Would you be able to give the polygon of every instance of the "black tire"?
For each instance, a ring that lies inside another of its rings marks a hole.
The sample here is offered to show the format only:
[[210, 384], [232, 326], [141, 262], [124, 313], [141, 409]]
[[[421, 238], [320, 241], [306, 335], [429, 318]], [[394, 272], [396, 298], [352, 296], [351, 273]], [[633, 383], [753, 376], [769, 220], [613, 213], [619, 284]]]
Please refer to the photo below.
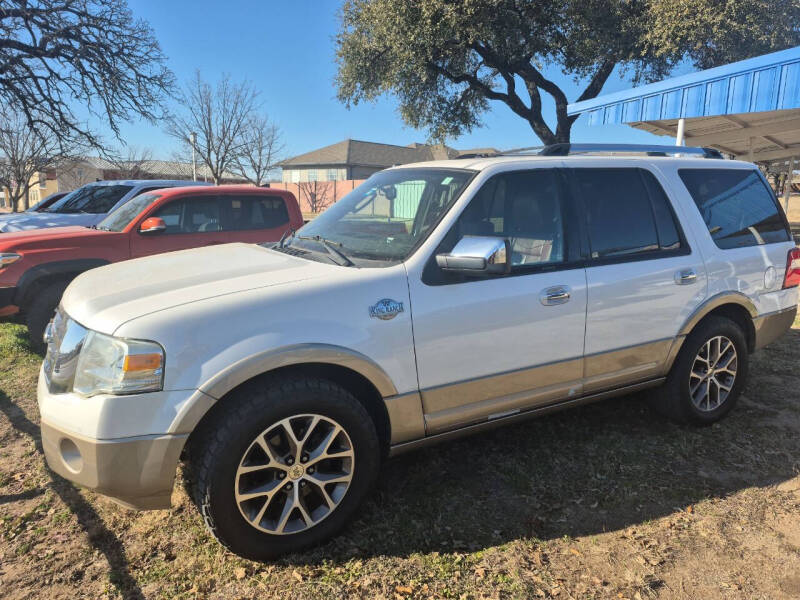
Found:
[[[710, 316], [703, 320], [687, 337], [675, 361], [664, 385], [651, 396], [651, 403], [656, 410], [674, 421], [699, 425], [709, 425], [722, 419], [734, 408], [747, 381], [749, 362], [749, 356], [745, 336], [740, 326], [727, 318], [716, 316]], [[693, 402], [690, 391], [690, 374], [695, 358], [707, 341], [717, 336], [724, 336], [733, 343], [737, 356], [736, 376], [728, 396], [717, 408], [707, 411], [698, 409]]]
[[43, 338], [46, 327], [54, 315], [69, 282], [65, 281], [60, 281], [48, 285], [37, 292], [33, 300], [25, 310], [26, 320], [31, 347], [38, 352], [44, 352], [46, 348]]
[[[363, 405], [349, 392], [335, 383], [322, 379], [293, 376], [270, 379], [257, 379], [241, 387], [220, 402], [213, 413], [193, 435], [187, 458], [192, 497], [212, 535], [230, 551], [245, 558], [262, 561], [305, 549], [323, 542], [335, 535], [346, 523], [358, 508], [373, 486], [378, 474], [380, 463], [380, 445], [374, 424]], [[338, 504], [326, 518], [302, 531], [288, 534], [271, 534], [258, 529], [245, 520], [234, 497], [234, 484], [239, 463], [255, 438], [274, 424], [286, 418], [309, 413], [331, 418], [343, 428], [352, 443], [354, 453], [353, 474], [349, 487]]]

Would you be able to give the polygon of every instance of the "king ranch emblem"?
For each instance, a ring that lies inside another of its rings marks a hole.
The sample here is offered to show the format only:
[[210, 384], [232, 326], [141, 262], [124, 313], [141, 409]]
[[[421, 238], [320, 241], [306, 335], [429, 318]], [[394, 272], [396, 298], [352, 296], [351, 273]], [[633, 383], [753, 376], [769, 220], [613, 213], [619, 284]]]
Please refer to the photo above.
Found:
[[370, 317], [385, 320], [391, 320], [400, 313], [404, 312], [403, 303], [390, 299], [383, 299], [378, 301], [375, 305], [369, 307], [369, 311]]

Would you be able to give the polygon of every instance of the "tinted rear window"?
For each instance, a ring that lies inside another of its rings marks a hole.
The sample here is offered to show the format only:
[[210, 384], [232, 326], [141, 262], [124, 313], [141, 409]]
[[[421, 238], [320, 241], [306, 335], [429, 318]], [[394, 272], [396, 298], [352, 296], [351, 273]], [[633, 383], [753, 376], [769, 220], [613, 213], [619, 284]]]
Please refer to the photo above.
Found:
[[713, 239], [719, 248], [727, 249], [790, 241], [790, 237], [776, 201], [757, 171], [733, 169], [680, 169], [679, 174], [695, 202]]

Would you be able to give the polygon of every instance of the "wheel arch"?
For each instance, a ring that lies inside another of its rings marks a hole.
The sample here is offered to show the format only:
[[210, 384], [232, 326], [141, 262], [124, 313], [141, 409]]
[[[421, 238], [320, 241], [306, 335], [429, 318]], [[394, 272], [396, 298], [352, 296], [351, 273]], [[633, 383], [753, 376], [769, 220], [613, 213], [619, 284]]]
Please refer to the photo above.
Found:
[[665, 365], [664, 374], [669, 373], [679, 353], [687, 336], [693, 331], [706, 319], [711, 316], [721, 316], [731, 320], [741, 327], [744, 333], [749, 353], [756, 349], [756, 334], [754, 320], [758, 314], [756, 307], [748, 297], [738, 292], [725, 292], [714, 296], [703, 303], [687, 318], [679, 332], [672, 347]]
[[724, 317], [734, 322], [743, 329], [749, 352], [754, 351], [755, 347], [756, 334], [754, 320], [758, 315], [758, 310], [752, 301], [742, 293], [736, 292], [725, 292], [714, 296], [700, 305], [686, 321], [680, 331], [680, 335], [685, 336], [690, 334], [703, 320], [712, 315]]
[[197, 432], [207, 419], [211, 419], [216, 412], [225, 408], [225, 400], [231, 393], [254, 380], [296, 375], [316, 377], [328, 380], [340, 385], [354, 395], [364, 406], [375, 424], [384, 453], [388, 453], [392, 435], [391, 422], [385, 399], [397, 395], [397, 391], [392, 381], [382, 368], [367, 357], [355, 351], [332, 345], [314, 344], [302, 344], [279, 350], [268, 351], [239, 361], [215, 376], [199, 388], [206, 397], [214, 400], [199, 411], [188, 411], [183, 418], [194, 422], [177, 424], [177, 430]]

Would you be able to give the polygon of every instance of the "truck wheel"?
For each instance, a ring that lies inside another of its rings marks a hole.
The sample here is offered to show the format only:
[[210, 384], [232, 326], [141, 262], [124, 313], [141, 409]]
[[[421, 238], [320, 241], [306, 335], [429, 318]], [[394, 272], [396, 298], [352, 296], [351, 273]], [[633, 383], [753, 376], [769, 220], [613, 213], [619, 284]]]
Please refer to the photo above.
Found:
[[214, 415], [194, 435], [188, 454], [193, 497], [211, 533], [232, 552], [249, 559], [267, 560], [323, 542], [339, 531], [360, 505], [376, 480], [380, 461], [379, 441], [374, 424], [362, 404], [347, 390], [329, 380], [297, 377], [269, 380], [256, 380], [240, 388], [220, 402]]
[[736, 323], [726, 318], [711, 316], [702, 322], [686, 339], [667, 378], [665, 385], [652, 397], [654, 408], [673, 420], [701, 425], [708, 425], [721, 419], [733, 409], [747, 381], [749, 358], [744, 333]]
[[53, 317], [69, 282], [61, 281], [49, 285], [41, 289], [26, 309], [26, 319], [30, 341], [33, 349], [42, 353], [46, 348], [43, 339], [44, 332], [47, 325]]

